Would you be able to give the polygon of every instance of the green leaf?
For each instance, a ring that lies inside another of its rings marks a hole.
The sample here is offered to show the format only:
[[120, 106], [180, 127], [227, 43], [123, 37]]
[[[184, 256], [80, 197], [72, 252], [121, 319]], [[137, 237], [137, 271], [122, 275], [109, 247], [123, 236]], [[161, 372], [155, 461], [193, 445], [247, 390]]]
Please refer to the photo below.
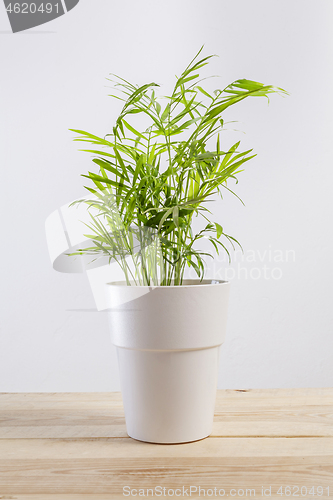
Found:
[[133, 178], [132, 185], [134, 186], [142, 169], [143, 165], [144, 157], [144, 155], [140, 155], [138, 159], [137, 158], [137, 162]]
[[165, 108], [163, 112], [161, 117], [161, 121], [164, 122], [168, 116], [170, 111], [170, 103], [168, 103]]
[[148, 139], [142, 134], [135, 129], [128, 123], [123, 119], [122, 120], [122, 121], [127, 129], [131, 131], [136, 137], [139, 137], [147, 141]]
[[160, 231], [163, 225], [163, 224], [165, 221], [170, 215], [173, 211], [173, 207], [169, 209], [165, 211], [165, 212], [161, 219], [158, 227], [158, 231]]
[[219, 239], [223, 232], [223, 229], [221, 225], [217, 223], [215, 223], [217, 238]]
[[213, 97], [206, 91], [200, 86], [195, 86], [195, 89], [197, 89], [204, 95], [212, 100], [214, 100], [214, 97]]
[[118, 170], [111, 166], [111, 164], [104, 160], [98, 159], [93, 159], [93, 162], [97, 164], [99, 167], [104, 169], [114, 174], [114, 175], [123, 179], [127, 181], [128, 177], [127, 178], [121, 173]]
[[[88, 178], [94, 181], [98, 181], [101, 183], [105, 183], [112, 186], [117, 187], [119, 187], [120, 183], [112, 180], [110, 179], [106, 179], [102, 176], [97, 175], [89, 172], [89, 175], [86, 175], [82, 174], [82, 177]], [[104, 188], [102, 186], [98, 189], [104, 190]]]
[[127, 181], [129, 181], [129, 179], [127, 173], [126, 167], [122, 158], [118, 151], [118, 150], [115, 146], [114, 150], [115, 154], [120, 166], [121, 166], [123, 173]]

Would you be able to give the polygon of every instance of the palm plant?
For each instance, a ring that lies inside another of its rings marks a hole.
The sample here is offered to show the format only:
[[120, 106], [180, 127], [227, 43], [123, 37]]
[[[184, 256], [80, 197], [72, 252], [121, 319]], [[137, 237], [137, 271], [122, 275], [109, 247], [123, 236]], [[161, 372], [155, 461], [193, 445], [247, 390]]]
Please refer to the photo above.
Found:
[[[116, 259], [123, 269], [128, 284], [156, 284], [159, 268], [160, 285], [182, 285], [186, 266], [192, 267], [201, 280], [205, 274], [204, 257], [213, 255], [196, 248], [197, 242], [206, 237], [218, 254], [221, 249], [231, 256], [227, 245], [239, 244], [235, 238], [224, 232], [221, 223], [212, 221], [206, 202], [217, 194], [222, 197], [224, 189], [233, 192], [227, 184], [228, 179], [236, 180], [243, 165], [255, 156], [251, 150], [239, 151], [240, 141], [227, 148], [221, 148], [220, 133], [224, 129], [223, 113], [226, 109], [248, 97], [267, 96], [274, 92], [285, 94], [283, 89], [244, 79], [238, 80], [223, 88], [210, 93], [201, 86], [199, 70], [207, 65], [211, 56], [200, 58], [202, 48], [176, 81], [171, 95], [162, 97], [166, 103], [162, 106], [162, 99], [156, 95], [157, 83], [150, 83], [138, 86], [114, 75], [113, 85], [121, 94], [110, 96], [121, 100], [124, 104], [111, 133], [102, 138], [81, 130], [70, 129], [78, 135], [74, 140], [92, 143], [93, 148], [82, 150], [94, 154], [93, 162], [99, 167], [98, 173], [90, 172], [82, 176], [92, 181], [94, 187], [85, 187], [94, 196], [86, 200], [92, 221], [89, 225], [92, 246], [79, 250], [76, 254], [87, 254], [97, 257], [107, 255], [110, 259]], [[133, 121], [138, 113], [149, 122], [143, 130], [136, 130]], [[194, 234], [192, 224], [194, 215], [200, 215], [203, 221], [202, 229]], [[130, 255], [135, 261], [135, 273], [125, 258]], [[215, 146], [209, 146], [213, 139]]]

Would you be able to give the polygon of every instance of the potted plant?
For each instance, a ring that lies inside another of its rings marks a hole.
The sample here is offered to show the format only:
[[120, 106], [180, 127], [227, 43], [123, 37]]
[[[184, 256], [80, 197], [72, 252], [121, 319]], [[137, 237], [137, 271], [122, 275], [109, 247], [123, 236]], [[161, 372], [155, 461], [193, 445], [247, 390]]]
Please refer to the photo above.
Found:
[[[227, 182], [236, 179], [244, 164], [255, 156], [251, 150], [240, 151], [240, 141], [228, 147], [221, 144], [220, 133], [224, 127], [223, 114], [226, 109], [248, 97], [268, 96], [272, 92], [285, 93], [282, 89], [248, 80], [242, 79], [212, 93], [202, 87], [199, 72], [212, 56], [200, 58], [201, 49], [177, 80], [171, 94], [161, 99], [155, 94], [159, 85], [152, 83], [138, 86], [116, 76], [113, 82], [120, 95], [111, 97], [123, 100], [123, 106], [111, 133], [102, 138], [81, 130], [70, 129], [79, 135], [74, 139], [92, 144], [86, 151], [94, 155], [93, 161], [99, 170], [82, 175], [93, 183], [87, 189], [91, 195], [79, 203], [86, 202], [90, 217], [88, 238], [91, 244], [76, 251], [74, 255], [87, 255], [94, 259], [105, 258], [118, 262], [124, 273], [124, 281], [108, 283], [106, 290], [109, 302], [109, 314], [112, 338], [117, 348], [127, 429], [129, 436], [139, 440], [160, 443], [188, 442], [206, 437], [211, 433], [215, 404], [219, 351], [225, 335], [229, 289], [230, 283], [204, 279], [204, 258], [211, 255], [196, 246], [205, 237], [216, 252], [225, 251], [230, 256], [228, 245], [238, 244], [237, 240], [225, 232], [221, 223], [212, 220], [207, 204], [216, 195], [222, 196], [224, 190], [233, 192]], [[193, 216], [200, 216], [203, 224], [199, 231], [192, 231]], [[185, 279], [185, 269], [194, 270], [198, 279]]]

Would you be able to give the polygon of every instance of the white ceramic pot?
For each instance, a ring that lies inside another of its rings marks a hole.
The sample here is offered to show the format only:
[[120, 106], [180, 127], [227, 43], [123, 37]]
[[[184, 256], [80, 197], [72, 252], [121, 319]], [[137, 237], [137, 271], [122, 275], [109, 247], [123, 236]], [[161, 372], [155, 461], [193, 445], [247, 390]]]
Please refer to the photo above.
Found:
[[230, 285], [227, 281], [212, 285], [210, 281], [185, 280], [183, 286], [156, 287], [128, 286], [122, 281], [107, 284], [107, 296], [112, 340], [117, 349], [119, 363], [121, 387], [128, 435], [137, 440], [158, 443], [180, 443], [198, 440], [211, 435], [215, 405], [220, 347], [225, 337], [229, 290]]

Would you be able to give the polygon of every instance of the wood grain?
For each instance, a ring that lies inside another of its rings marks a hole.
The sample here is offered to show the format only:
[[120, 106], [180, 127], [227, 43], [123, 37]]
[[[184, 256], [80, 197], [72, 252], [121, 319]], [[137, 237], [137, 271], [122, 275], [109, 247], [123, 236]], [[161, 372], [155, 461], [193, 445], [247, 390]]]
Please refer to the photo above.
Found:
[[[279, 486], [331, 487], [330, 496], [333, 496], [333, 389], [297, 389], [218, 391], [213, 432], [208, 439], [181, 445], [156, 445], [138, 442], [127, 437], [120, 393], [56, 394], [0, 394], [0, 499], [37, 500], [113, 500], [123, 498], [123, 486], [139, 490], [159, 486], [171, 489], [194, 486], [205, 489], [216, 488], [225, 490], [225, 496], [244, 498], [237, 490], [255, 489], [256, 497], [262, 498], [261, 487], [272, 487], [271, 498], [287, 499], [277, 493]], [[231, 488], [236, 488], [236, 496], [230, 494]], [[190, 498], [203, 498], [194, 492]], [[319, 499], [319, 495], [306, 498]]]

